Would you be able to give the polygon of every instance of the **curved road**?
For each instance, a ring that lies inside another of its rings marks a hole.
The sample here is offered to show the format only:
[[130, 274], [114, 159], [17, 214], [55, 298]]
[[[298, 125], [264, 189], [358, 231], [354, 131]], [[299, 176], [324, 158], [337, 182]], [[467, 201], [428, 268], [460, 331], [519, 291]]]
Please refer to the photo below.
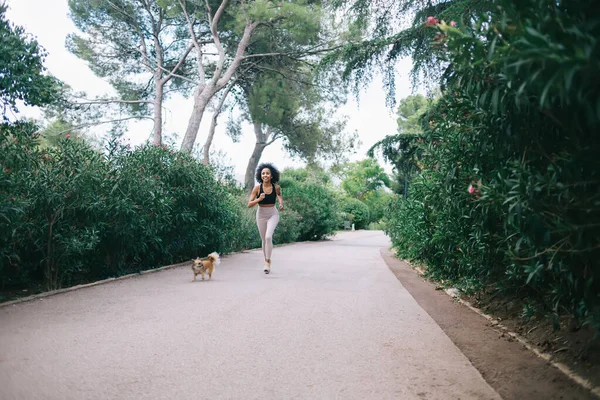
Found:
[[387, 238], [380, 232], [360, 231], [339, 234], [333, 241], [297, 244], [275, 248], [273, 256], [273, 273], [267, 276], [262, 273], [261, 251], [253, 251], [225, 257], [210, 282], [191, 282], [192, 274], [188, 268], [177, 268], [0, 308], [0, 398], [4, 400], [67, 399], [457, 399], [496, 399], [500, 398], [427, 313], [423, 311], [390, 271], [380, 255], [379, 248], [390, 246]]

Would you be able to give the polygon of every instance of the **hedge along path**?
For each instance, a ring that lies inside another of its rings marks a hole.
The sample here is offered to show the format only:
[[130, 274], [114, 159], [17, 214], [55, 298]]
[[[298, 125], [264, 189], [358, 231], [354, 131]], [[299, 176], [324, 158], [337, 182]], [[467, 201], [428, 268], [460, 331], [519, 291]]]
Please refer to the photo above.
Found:
[[[484, 312], [480, 309], [474, 306], [467, 301], [461, 299], [456, 292], [450, 289], [444, 289], [444, 293], [453, 299], [489, 321], [493, 323], [494, 327], [501, 329], [505, 333], [517, 341], [530, 351], [540, 358], [547, 362], [577, 384], [590, 391], [595, 396], [600, 399], [600, 387], [595, 385], [589, 380], [584, 378], [569, 368], [566, 364], [559, 362], [553, 360], [551, 356], [540, 351], [519, 334], [512, 332], [509, 328], [502, 324], [492, 316]], [[421, 276], [425, 278], [425, 272], [421, 267], [412, 265], [408, 260], [401, 260], [409, 265]]]

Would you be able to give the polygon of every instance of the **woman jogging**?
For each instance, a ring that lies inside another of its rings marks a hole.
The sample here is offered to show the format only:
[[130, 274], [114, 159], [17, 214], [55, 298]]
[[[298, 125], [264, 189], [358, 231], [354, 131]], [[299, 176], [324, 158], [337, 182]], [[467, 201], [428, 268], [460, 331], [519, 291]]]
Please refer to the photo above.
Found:
[[253, 188], [248, 205], [249, 209], [257, 204], [259, 205], [256, 216], [256, 220], [262, 243], [262, 248], [265, 260], [264, 271], [266, 274], [270, 274], [271, 264], [271, 255], [273, 247], [272, 237], [275, 229], [279, 221], [279, 213], [275, 206], [276, 198], [279, 204], [279, 211], [284, 211], [281, 189], [278, 185], [280, 173], [275, 166], [269, 163], [263, 163], [258, 166], [255, 177], [258, 184]]

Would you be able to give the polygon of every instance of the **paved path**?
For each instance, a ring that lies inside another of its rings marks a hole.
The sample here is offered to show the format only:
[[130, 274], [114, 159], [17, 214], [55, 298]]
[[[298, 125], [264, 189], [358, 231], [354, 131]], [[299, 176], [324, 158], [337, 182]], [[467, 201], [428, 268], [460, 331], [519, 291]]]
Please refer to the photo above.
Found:
[[180, 268], [141, 276], [0, 309], [0, 400], [69, 399], [375, 399], [500, 399], [465, 357], [395, 278], [381, 257], [379, 249], [390, 244], [380, 232], [353, 232], [341, 234], [333, 241], [298, 244], [274, 249], [272, 275], [262, 274], [261, 253], [254, 251], [225, 258], [210, 282], [191, 282], [191, 270]]

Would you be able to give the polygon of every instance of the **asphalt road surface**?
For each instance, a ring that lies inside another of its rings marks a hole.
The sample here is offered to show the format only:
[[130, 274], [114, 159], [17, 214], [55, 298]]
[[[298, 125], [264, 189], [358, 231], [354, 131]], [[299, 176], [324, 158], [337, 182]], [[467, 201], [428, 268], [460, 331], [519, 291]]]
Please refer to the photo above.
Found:
[[176, 268], [0, 308], [0, 400], [69, 399], [417, 399], [500, 399], [498, 395], [427, 313], [421, 308], [391, 272], [380, 255], [380, 248], [390, 246], [382, 232], [360, 231], [340, 234], [332, 241], [294, 244], [273, 249], [272, 274], [264, 275], [261, 250], [224, 257], [210, 281], [191, 282], [193, 275], [189, 268]]

